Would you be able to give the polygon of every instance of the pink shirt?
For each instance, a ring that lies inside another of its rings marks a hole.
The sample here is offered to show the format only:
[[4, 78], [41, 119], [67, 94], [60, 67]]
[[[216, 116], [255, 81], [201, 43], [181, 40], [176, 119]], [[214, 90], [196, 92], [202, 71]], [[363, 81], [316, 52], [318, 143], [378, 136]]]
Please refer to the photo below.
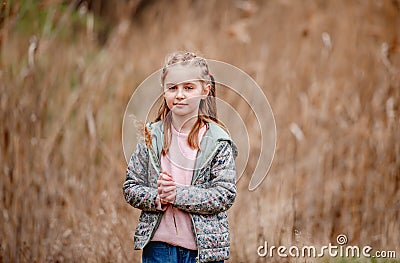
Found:
[[[167, 155], [161, 157], [161, 167], [163, 171], [166, 171], [172, 175], [175, 182], [182, 185], [191, 185], [197, 150], [190, 148], [187, 142], [188, 134], [178, 132], [173, 126], [171, 144]], [[189, 249], [196, 250], [197, 247], [192, 228], [192, 222], [189, 213], [173, 207], [172, 206], [168, 206], [164, 213], [158, 228], [153, 236], [152, 241], [160, 241], [168, 243], [172, 245], [179, 246]], [[199, 143], [206, 130], [205, 124], [199, 131]], [[175, 229], [174, 218], [175, 217], [176, 227]]]

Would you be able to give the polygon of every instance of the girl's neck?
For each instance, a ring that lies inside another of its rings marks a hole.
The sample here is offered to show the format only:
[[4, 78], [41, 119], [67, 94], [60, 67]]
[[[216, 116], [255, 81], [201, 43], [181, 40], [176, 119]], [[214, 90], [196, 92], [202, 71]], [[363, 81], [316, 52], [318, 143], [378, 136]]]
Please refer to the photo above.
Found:
[[186, 118], [182, 118], [175, 116], [173, 116], [172, 120], [172, 124], [177, 131], [184, 133], [189, 133], [194, 125], [197, 119], [197, 117], [193, 117], [188, 119]]

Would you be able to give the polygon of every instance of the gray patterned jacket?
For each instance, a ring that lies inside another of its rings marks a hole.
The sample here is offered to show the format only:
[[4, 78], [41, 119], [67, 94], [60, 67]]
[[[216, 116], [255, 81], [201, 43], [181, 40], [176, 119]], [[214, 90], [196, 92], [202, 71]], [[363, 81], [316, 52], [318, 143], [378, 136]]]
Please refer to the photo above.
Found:
[[[233, 204], [236, 194], [236, 173], [234, 159], [237, 155], [237, 148], [227, 133], [215, 123], [209, 123], [208, 128], [201, 142], [196, 161], [192, 182], [191, 186], [177, 186], [177, 193], [174, 206], [189, 213], [192, 220], [198, 251], [197, 261], [204, 262], [228, 259], [230, 255], [230, 244], [227, 211]], [[143, 249], [151, 239], [160, 222], [163, 212], [156, 209], [155, 201], [157, 196], [157, 182], [160, 172], [160, 157], [163, 141], [163, 121], [146, 124], [152, 135], [152, 146], [149, 150], [144, 141], [140, 140], [128, 165], [125, 183], [123, 185], [123, 191], [126, 201], [134, 207], [142, 210], [134, 238], [134, 249]]]

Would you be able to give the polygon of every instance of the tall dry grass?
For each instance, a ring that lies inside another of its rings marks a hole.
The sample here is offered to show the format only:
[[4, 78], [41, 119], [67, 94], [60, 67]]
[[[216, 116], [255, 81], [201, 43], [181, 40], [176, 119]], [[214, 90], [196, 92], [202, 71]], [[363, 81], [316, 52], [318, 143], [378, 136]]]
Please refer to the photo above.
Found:
[[[199, 51], [207, 57], [231, 63], [248, 72], [262, 87], [274, 111], [277, 125], [277, 150], [270, 174], [255, 192], [246, 191], [250, 174], [245, 174], [238, 184], [238, 197], [230, 213], [232, 240], [232, 254], [230, 262], [290, 261], [277, 258], [267, 259], [258, 257], [256, 249], [266, 240], [272, 245], [326, 245], [334, 242], [339, 233], [347, 234], [350, 244], [400, 251], [400, 131], [399, 110], [400, 88], [400, 1], [283, 1], [178, 1], [130, 2], [126, 8], [120, 2], [117, 11], [121, 14], [113, 27], [109, 29], [102, 18], [75, 6], [49, 1], [34, 2], [24, 1], [3, 2], [1, 23], [0, 120], [1, 160], [0, 201], [0, 262], [68, 262], [73, 261], [104, 262], [140, 262], [140, 252], [133, 251], [132, 237], [139, 213], [125, 203], [121, 189], [125, 174], [125, 164], [121, 142], [121, 126], [125, 107], [136, 86], [159, 67], [167, 52], [179, 49]], [[253, 152], [249, 163], [255, 164]], [[309, 262], [314, 259], [291, 260]]]

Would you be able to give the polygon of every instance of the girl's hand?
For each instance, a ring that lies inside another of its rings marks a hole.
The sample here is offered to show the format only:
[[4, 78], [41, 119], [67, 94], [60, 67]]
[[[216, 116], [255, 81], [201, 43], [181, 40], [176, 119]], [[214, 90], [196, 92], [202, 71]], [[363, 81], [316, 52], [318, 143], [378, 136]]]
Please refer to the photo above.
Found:
[[176, 196], [176, 184], [170, 174], [164, 171], [160, 174], [160, 175], [157, 181], [158, 193], [159, 196], [162, 204], [174, 203]]

